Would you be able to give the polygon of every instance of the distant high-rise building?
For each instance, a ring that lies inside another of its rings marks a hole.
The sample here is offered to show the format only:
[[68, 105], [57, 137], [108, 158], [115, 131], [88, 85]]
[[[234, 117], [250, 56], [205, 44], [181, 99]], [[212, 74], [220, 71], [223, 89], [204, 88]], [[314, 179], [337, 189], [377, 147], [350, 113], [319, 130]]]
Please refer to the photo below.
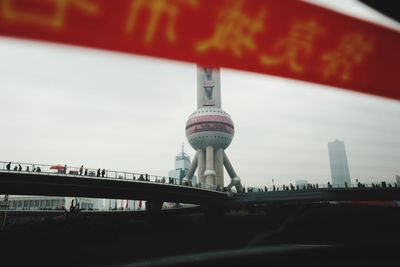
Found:
[[397, 187], [400, 187], [400, 175], [396, 175], [396, 179]]
[[332, 181], [332, 185], [338, 187], [344, 187], [346, 182], [349, 187], [351, 183], [351, 181], [345, 147], [344, 142], [336, 140], [328, 143], [329, 154], [331, 174]]
[[80, 209], [85, 210], [97, 210], [102, 209], [101, 201], [97, 199], [87, 198], [61, 197], [53, 196], [10, 196], [8, 199], [9, 209], [12, 210], [61, 210], [65, 209], [69, 210], [72, 202], [74, 206], [78, 204]]
[[[182, 152], [178, 154], [175, 158], [175, 167], [174, 169], [169, 171], [167, 176], [174, 179], [174, 183], [178, 184], [182, 184], [182, 180], [187, 174], [191, 165], [191, 160], [189, 155], [184, 152], [184, 148], [182, 144]], [[192, 184], [195, 184], [197, 181], [197, 177], [193, 175], [192, 180]]]

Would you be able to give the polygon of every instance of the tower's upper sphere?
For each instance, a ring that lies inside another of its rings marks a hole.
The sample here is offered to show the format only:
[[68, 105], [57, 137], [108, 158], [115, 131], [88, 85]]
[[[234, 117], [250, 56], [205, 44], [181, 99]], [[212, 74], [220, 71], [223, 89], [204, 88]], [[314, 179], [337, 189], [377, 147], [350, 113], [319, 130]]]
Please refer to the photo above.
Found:
[[220, 148], [225, 149], [230, 145], [234, 135], [234, 124], [229, 114], [222, 110], [222, 109], [210, 106], [211, 107], [201, 107], [189, 116], [186, 126], [186, 136], [190, 144], [195, 150], [204, 149], [208, 146], [213, 146], [215, 150]]

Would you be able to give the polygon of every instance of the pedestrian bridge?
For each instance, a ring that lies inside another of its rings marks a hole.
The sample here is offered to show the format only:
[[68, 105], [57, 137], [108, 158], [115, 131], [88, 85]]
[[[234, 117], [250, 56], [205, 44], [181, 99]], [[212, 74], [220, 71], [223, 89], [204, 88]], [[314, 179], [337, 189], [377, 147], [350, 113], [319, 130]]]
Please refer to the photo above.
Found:
[[[124, 172], [91, 170], [85, 173], [89, 175], [80, 175], [79, 168], [69, 168], [72, 174], [66, 174], [64, 170], [51, 170], [51, 165], [44, 165], [32, 164], [28, 171], [27, 164], [12, 163], [9, 169], [6, 162], [0, 162], [0, 194], [17, 195], [35, 195], [119, 199], [146, 200], [159, 206], [163, 202], [175, 202], [201, 205], [211, 207], [241, 207], [279, 203], [306, 203], [336, 201], [393, 201], [400, 200], [400, 187], [384, 188], [380, 187], [342, 188], [321, 188], [310, 190], [297, 190], [239, 193], [224, 192], [219, 188], [209, 185], [195, 185], [191, 186], [181, 185], [168, 177]], [[40, 166], [40, 172], [32, 171]]]
[[226, 200], [228, 194], [213, 190], [152, 181], [143, 181], [101, 177], [87, 177], [78, 175], [58, 174], [39, 172], [41, 173], [10, 171], [0, 170], [0, 194], [19, 195], [34, 195], [57, 196], [77, 197], [142, 200], [187, 203], [193, 204], [206, 205]]

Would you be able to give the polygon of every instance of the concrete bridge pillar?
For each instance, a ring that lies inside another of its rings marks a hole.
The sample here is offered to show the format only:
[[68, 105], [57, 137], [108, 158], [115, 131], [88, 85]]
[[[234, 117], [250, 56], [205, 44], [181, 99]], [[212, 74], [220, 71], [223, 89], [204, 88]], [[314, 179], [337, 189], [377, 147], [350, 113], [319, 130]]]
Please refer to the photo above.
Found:
[[160, 212], [162, 207], [163, 201], [159, 200], [147, 200], [145, 204], [145, 210], [148, 212], [155, 213]]

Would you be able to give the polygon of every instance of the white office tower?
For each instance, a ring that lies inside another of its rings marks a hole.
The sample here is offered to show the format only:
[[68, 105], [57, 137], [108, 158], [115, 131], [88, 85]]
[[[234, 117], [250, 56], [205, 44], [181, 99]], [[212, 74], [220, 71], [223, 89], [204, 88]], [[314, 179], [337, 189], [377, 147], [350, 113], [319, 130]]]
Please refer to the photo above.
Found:
[[142, 201], [143, 203], [139, 200], [135, 200], [115, 199], [103, 199], [102, 205], [102, 209], [105, 210], [133, 210], [144, 209], [144, 201]]
[[328, 143], [329, 155], [330, 161], [330, 165], [332, 181], [332, 185], [335, 187], [344, 187], [346, 183], [349, 187], [351, 185], [351, 181], [348, 164], [345, 148], [344, 142], [337, 140]]
[[[182, 150], [175, 158], [175, 167], [174, 169], [169, 171], [168, 173], [168, 177], [173, 178], [173, 183], [176, 184], [182, 184], [183, 180], [184, 176], [185, 178], [189, 170], [191, 163], [190, 156], [184, 152], [184, 147], [182, 144]], [[192, 184], [196, 184], [197, 182], [196, 176], [193, 176], [192, 180], [191, 181]]]
[[203, 187], [224, 186], [223, 167], [225, 167], [231, 179], [231, 183], [227, 187], [229, 190], [234, 185], [237, 191], [242, 191], [241, 180], [236, 174], [224, 150], [230, 145], [234, 135], [234, 125], [230, 115], [221, 109], [221, 99], [220, 72], [218, 68], [213, 68], [197, 66], [197, 110], [190, 115], [186, 125], [186, 136], [191, 146], [196, 150], [196, 154], [194, 158], [188, 173], [184, 180], [186, 182], [191, 181], [195, 171], [198, 168], [198, 181]]

